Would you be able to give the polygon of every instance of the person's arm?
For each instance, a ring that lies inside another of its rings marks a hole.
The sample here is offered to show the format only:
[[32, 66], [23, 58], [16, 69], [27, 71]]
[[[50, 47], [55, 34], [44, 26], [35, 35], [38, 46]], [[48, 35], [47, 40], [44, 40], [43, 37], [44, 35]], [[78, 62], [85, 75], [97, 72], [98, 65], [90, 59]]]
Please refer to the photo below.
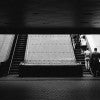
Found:
[[91, 53], [89, 51], [89, 59], [91, 57]]
[[90, 55], [90, 61], [92, 58], [93, 54], [91, 52]]

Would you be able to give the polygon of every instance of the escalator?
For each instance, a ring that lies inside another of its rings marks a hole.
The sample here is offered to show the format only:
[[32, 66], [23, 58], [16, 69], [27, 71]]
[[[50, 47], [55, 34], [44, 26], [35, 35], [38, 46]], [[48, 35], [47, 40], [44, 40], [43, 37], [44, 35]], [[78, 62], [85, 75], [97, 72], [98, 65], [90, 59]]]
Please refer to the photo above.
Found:
[[19, 72], [19, 67], [20, 61], [21, 63], [24, 59], [25, 52], [27, 40], [27, 34], [17, 34], [16, 41], [15, 42], [15, 46], [13, 50], [12, 59], [10, 64], [9, 71], [8, 73], [12, 75], [13, 74], [18, 74]]
[[77, 39], [73, 39], [74, 41], [73, 42], [75, 43], [75, 47], [74, 51], [76, 59], [76, 61], [82, 65], [83, 70], [83, 74], [90, 74], [90, 71], [87, 71], [85, 67], [85, 55], [83, 54], [81, 54], [81, 50], [79, 37], [78, 35]]

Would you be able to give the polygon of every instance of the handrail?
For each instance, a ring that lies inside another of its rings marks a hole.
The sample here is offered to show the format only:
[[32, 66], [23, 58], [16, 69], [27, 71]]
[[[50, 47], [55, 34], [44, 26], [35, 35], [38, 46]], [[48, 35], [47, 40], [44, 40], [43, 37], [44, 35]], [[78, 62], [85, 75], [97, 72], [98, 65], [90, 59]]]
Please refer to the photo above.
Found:
[[74, 51], [75, 47], [75, 42], [74, 44], [73, 39], [71, 35], [73, 34], [70, 34], [72, 44], [73, 48]]
[[[74, 53], [74, 57], [75, 55], [75, 42], [73, 42], [72, 38], [73, 40], [72, 35], [73, 34], [70, 34], [72, 45]], [[76, 63], [77, 61], [76, 60], [76, 56], [75, 59]]]
[[15, 51], [15, 50], [17, 43], [19, 35], [20, 34], [18, 34], [16, 39], [14, 48], [13, 53], [12, 55], [10, 64], [9, 68], [8, 73], [9, 74], [12, 63]]
[[87, 43], [87, 45], [89, 49], [90, 52], [92, 52], [89, 42], [86, 36], [87, 35], [85, 35]]

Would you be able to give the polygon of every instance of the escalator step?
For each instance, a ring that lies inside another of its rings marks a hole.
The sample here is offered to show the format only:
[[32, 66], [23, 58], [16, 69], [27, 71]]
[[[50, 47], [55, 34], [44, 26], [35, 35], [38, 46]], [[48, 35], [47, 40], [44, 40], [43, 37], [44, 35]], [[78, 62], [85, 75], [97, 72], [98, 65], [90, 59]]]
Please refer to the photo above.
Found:
[[25, 34], [20, 34], [22, 35], [19, 34], [18, 38], [18, 42], [17, 42], [15, 51], [12, 62], [12, 66], [10, 70], [10, 74], [16, 74], [17, 73], [18, 75], [19, 70], [19, 66], [20, 62], [24, 60], [25, 51], [27, 40], [27, 36], [29, 35]]

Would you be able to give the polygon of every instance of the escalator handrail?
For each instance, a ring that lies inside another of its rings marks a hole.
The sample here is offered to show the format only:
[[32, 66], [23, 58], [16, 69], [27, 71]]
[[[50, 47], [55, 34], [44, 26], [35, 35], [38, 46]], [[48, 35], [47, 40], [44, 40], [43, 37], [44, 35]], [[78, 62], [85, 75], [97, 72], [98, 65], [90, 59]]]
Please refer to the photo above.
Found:
[[14, 48], [13, 53], [11, 58], [10, 67], [9, 65], [8, 75], [10, 71], [10, 69], [12, 65], [13, 60], [15, 51], [16, 50], [16, 46], [18, 41], [19, 34], [18, 34], [16, 39]]
[[[74, 57], [75, 55], [75, 46], [74, 48], [75, 44], [73, 41], [73, 38], [71, 33], [70, 36], [71, 40], [74, 53]], [[75, 59], [76, 63], [77, 61], [76, 60], [76, 56]]]

